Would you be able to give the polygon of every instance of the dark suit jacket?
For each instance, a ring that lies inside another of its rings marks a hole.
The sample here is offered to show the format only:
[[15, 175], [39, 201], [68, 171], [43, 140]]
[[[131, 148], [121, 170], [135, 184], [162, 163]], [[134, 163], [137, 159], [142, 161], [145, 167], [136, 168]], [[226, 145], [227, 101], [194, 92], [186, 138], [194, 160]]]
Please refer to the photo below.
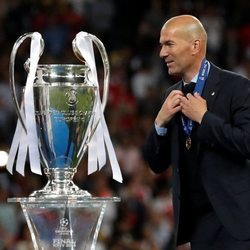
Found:
[[[206, 81], [202, 96], [207, 100], [208, 110], [205, 114], [202, 121], [197, 130], [199, 157], [199, 166], [201, 173], [202, 182], [209, 199], [215, 211], [225, 228], [235, 237], [240, 240], [250, 239], [250, 166], [248, 160], [250, 157], [250, 81], [234, 73], [220, 69], [211, 63], [209, 75]], [[153, 126], [152, 130], [144, 147], [144, 155], [150, 166], [154, 172], [159, 173], [165, 170], [172, 164], [173, 169], [173, 201], [176, 229], [176, 233], [178, 230], [178, 223], [180, 207], [180, 194], [181, 196], [179, 170], [180, 166], [179, 137], [177, 119], [175, 116], [167, 126], [168, 131], [166, 136], [158, 136]], [[181, 82], [179, 82], [168, 89], [167, 95], [173, 89], [181, 89]]]

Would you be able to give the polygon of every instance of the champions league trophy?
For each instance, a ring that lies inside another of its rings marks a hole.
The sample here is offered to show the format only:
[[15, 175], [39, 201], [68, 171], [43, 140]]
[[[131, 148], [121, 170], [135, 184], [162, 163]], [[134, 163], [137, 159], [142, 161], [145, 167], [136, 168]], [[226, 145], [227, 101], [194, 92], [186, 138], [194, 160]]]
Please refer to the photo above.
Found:
[[[43, 52], [44, 44], [42, 37], [38, 32], [24, 34], [18, 39], [13, 47], [10, 60], [10, 83], [19, 119], [9, 154], [9, 158], [7, 166], [8, 171], [12, 174], [14, 163], [16, 166], [16, 170], [23, 175], [27, 155], [29, 155], [29, 160], [31, 171], [37, 174], [41, 174], [40, 163], [48, 181], [44, 188], [33, 192], [29, 197], [9, 198], [8, 202], [20, 202], [30, 231], [33, 244], [35, 250], [44, 249], [48, 250], [57, 249], [77, 249], [95, 250], [99, 231], [106, 207], [110, 203], [120, 201], [118, 197], [94, 197], [86, 190], [81, 189], [73, 183], [73, 177], [76, 172], [84, 154], [88, 149], [88, 171], [89, 175], [106, 164], [106, 152], [108, 153], [114, 179], [122, 183], [122, 177], [110, 138], [103, 113], [107, 101], [109, 81], [109, 63], [105, 48], [101, 41], [96, 37], [85, 32], [78, 33], [72, 43], [73, 51], [76, 56], [83, 64], [76, 65], [72, 64], [58, 64], [44, 65], [38, 64], [39, 59]], [[26, 38], [31, 38], [30, 57], [25, 64], [25, 68], [28, 73], [23, 99], [20, 106], [17, 98], [15, 86], [14, 72], [15, 59], [18, 49]], [[93, 42], [100, 52], [104, 68], [104, 82], [102, 99], [100, 95], [94, 56]]]

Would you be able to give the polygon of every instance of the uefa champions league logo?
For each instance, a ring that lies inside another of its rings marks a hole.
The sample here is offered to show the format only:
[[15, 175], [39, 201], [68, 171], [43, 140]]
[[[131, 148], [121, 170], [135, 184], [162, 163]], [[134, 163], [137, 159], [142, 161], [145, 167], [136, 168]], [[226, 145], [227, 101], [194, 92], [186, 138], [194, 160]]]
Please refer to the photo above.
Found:
[[68, 230], [67, 229], [68, 223], [68, 219], [64, 218], [63, 218], [61, 219], [60, 220], [60, 224], [59, 231], [62, 232], [67, 232]]
[[77, 96], [77, 91], [75, 89], [71, 89], [65, 93], [65, 95], [68, 99], [67, 103], [69, 106], [73, 106], [77, 104], [78, 103]]
[[[68, 248], [76, 247], [76, 241], [72, 239], [73, 231], [74, 230], [70, 230], [69, 225], [69, 220], [66, 218], [61, 218], [60, 220], [58, 229], [55, 230], [55, 233], [58, 234], [59, 237], [53, 239], [53, 247], [58, 248], [63, 248], [61, 247]], [[70, 238], [66, 238], [65, 236], [67, 236]]]

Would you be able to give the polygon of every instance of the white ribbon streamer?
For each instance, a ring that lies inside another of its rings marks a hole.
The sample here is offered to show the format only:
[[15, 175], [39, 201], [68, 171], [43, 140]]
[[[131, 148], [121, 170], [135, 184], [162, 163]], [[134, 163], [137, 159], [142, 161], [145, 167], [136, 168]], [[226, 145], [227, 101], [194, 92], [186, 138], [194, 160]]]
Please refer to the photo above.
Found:
[[[27, 141], [27, 135], [23, 128], [22, 129], [20, 135], [20, 140], [18, 153], [17, 158], [16, 171], [20, 173], [20, 174], [24, 176], [25, 174], [24, 170], [25, 166], [26, 159], [27, 155], [28, 146]], [[19, 125], [20, 126], [21, 126], [20, 122]]]
[[[20, 120], [18, 119], [16, 128], [13, 139], [12, 144], [10, 148], [8, 160], [7, 165], [6, 167], [8, 171], [12, 174], [13, 174], [13, 167], [17, 151], [18, 151], [19, 144], [20, 142], [20, 138], [21, 134], [24, 130], [21, 124], [20, 125]], [[20, 168], [18, 172], [23, 175], [22, 173], [24, 172], [24, 163], [23, 166], [23, 170], [21, 169]], [[26, 155], [25, 153], [25, 157], [26, 159]]]
[[24, 95], [24, 109], [22, 105], [21, 110], [26, 128], [27, 134], [22, 126], [20, 121], [18, 120], [16, 129], [10, 150], [7, 166], [8, 171], [11, 173], [13, 172], [13, 167], [14, 161], [17, 155], [16, 165], [16, 169], [20, 174], [24, 175], [24, 171], [25, 163], [27, 155], [27, 148], [29, 153], [30, 167], [32, 172], [38, 174], [42, 174], [41, 169], [40, 162], [40, 158], [38, 146], [38, 138], [36, 129], [35, 114], [34, 101], [33, 90], [33, 86], [37, 67], [40, 56], [42, 43], [41, 42], [42, 38], [39, 32], [34, 32], [28, 37], [31, 37], [30, 60], [30, 66], [28, 76], [26, 81], [26, 85]]
[[[106, 163], [106, 150], [105, 145], [106, 143], [107, 151], [109, 156], [113, 177], [116, 181], [121, 182], [123, 181], [121, 172], [110, 137], [109, 133], [101, 106], [101, 101], [98, 88], [97, 107], [94, 120], [94, 124], [99, 122], [97, 127], [88, 145], [88, 174], [95, 172], [98, 168], [100, 170]], [[79, 32], [76, 36], [75, 41], [81, 55], [85, 60], [90, 69], [90, 73], [89, 78], [91, 82], [96, 84], [97, 87], [99, 87], [96, 68], [94, 54], [93, 45], [92, 40], [89, 34], [85, 32]]]
[[28, 76], [26, 84], [24, 102], [25, 100], [25, 114], [26, 120], [27, 138], [31, 171], [37, 174], [41, 174], [40, 159], [39, 151], [38, 146], [38, 139], [36, 127], [34, 102], [33, 87], [37, 67], [40, 56], [41, 48], [41, 35], [35, 31], [32, 36], [30, 56], [30, 67]]

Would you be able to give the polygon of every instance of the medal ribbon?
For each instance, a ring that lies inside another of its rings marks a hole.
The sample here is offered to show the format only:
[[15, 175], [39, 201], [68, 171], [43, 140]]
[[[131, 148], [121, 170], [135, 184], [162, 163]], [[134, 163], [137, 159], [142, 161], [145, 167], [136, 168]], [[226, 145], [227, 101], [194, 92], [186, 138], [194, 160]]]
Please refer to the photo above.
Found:
[[[197, 93], [200, 95], [202, 94], [205, 83], [206, 80], [208, 75], [209, 69], [209, 62], [204, 58], [202, 61], [202, 62], [198, 75], [197, 81], [195, 85], [195, 87], [193, 93]], [[189, 137], [190, 137], [192, 129], [193, 129], [193, 122], [191, 119], [187, 119], [185, 120], [182, 116], [181, 118], [182, 124], [185, 134]]]

